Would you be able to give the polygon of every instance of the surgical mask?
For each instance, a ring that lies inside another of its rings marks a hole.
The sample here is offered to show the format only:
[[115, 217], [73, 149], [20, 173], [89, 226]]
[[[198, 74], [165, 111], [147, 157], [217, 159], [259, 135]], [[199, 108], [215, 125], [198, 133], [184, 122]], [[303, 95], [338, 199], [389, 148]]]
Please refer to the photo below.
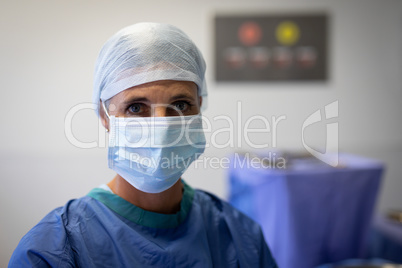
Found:
[[204, 152], [206, 142], [202, 126], [202, 116], [200, 114], [189, 116], [157, 117], [137, 117], [129, 118], [109, 116], [109, 125], [110, 131], [109, 135], [108, 166], [115, 171], [134, 187], [141, 191], [149, 193], [159, 193], [168, 189], [174, 185], [189, 166], [194, 161]]

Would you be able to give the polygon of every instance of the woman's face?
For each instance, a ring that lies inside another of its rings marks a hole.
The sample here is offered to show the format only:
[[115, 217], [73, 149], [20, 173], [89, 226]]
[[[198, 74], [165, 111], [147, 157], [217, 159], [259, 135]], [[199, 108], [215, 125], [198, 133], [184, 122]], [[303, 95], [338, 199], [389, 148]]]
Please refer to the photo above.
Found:
[[[182, 81], [163, 80], [161, 81], [152, 82], [130, 88], [121, 92], [110, 99], [108, 106], [109, 115], [113, 115], [117, 117], [149, 117], [153, 116], [158, 117], [172, 116], [189, 115], [199, 114], [202, 101], [202, 97], [198, 96], [197, 88], [196, 84], [192, 82]], [[100, 112], [103, 124], [108, 128], [108, 121], [101, 105]]]

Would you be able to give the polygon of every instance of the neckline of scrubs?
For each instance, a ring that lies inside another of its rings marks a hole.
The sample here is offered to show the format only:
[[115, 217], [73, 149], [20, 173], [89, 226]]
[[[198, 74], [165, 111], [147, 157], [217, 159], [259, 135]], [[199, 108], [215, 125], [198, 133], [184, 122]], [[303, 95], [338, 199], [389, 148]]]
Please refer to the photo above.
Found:
[[134, 205], [112, 192], [99, 188], [93, 188], [87, 195], [102, 203], [107, 207], [119, 215], [136, 224], [152, 228], [174, 228], [181, 224], [185, 219], [192, 205], [194, 194], [194, 189], [188, 185], [182, 180], [184, 186], [182, 199], [180, 205], [180, 211], [174, 214], [164, 214], [147, 211]]

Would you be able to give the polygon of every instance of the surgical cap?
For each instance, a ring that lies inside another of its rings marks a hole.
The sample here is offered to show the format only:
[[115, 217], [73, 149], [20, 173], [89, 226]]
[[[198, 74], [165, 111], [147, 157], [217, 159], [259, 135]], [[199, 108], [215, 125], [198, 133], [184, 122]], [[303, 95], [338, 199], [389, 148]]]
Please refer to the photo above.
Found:
[[206, 64], [200, 51], [185, 33], [172, 25], [156, 23], [139, 23], [124, 28], [111, 37], [104, 45], [101, 50], [96, 63], [94, 80], [93, 103], [96, 104], [96, 112], [99, 116], [99, 104], [101, 99], [104, 102], [124, 90], [142, 84], [162, 80], [190, 81], [195, 83], [198, 88], [198, 94], [203, 97], [202, 111], [206, 109], [206, 105], [207, 89], [205, 79], [205, 74]]

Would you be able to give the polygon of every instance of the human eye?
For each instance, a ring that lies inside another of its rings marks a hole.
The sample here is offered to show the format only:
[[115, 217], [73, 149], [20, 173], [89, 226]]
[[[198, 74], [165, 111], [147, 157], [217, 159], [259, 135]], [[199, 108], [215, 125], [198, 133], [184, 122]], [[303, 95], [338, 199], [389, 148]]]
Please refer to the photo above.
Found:
[[192, 105], [187, 101], [177, 101], [172, 104], [176, 111], [177, 110], [183, 112], [184, 112], [190, 109]]
[[146, 110], [146, 105], [145, 105], [142, 103], [133, 103], [129, 105], [128, 105], [126, 113], [130, 116], [141, 116], [145, 113], [147, 109]]

